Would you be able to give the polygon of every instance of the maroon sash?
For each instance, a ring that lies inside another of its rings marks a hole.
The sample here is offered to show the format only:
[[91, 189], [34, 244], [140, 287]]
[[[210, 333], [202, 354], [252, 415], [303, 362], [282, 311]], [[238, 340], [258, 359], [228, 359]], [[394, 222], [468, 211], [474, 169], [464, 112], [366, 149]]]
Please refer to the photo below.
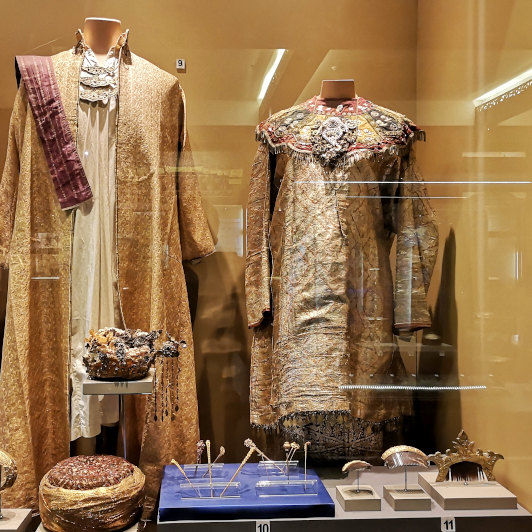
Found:
[[26, 90], [39, 138], [42, 144], [52, 179], [61, 209], [66, 210], [77, 206], [92, 197], [92, 192], [83, 168], [63, 107], [55, 75], [51, 58], [43, 56], [16, 56], [16, 64]]

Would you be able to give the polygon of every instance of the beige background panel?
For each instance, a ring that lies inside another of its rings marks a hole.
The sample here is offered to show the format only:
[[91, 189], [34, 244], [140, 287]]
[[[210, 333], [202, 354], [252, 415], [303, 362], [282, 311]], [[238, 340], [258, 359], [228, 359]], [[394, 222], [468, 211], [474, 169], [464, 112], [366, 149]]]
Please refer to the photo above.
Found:
[[[532, 390], [530, 375], [532, 368], [530, 326], [532, 281], [530, 259], [531, 243], [528, 233], [531, 208], [531, 184], [510, 184], [511, 181], [531, 181], [530, 112], [532, 96], [529, 91], [484, 113], [474, 112], [471, 100], [530, 68], [532, 39], [523, 22], [532, 16], [532, 5], [525, 1], [483, 2], [419, 2], [418, 37], [418, 119], [423, 126], [426, 122], [429, 142], [419, 150], [419, 160], [425, 176], [435, 180], [472, 181], [463, 185], [439, 185], [430, 188], [437, 194], [464, 196], [462, 200], [435, 200], [443, 238], [453, 228], [455, 244], [454, 275], [442, 282], [439, 292], [454, 298], [457, 316], [451, 335], [456, 337], [458, 372], [460, 384], [484, 384], [489, 388], [482, 392], [462, 392], [461, 397], [462, 426], [479, 447], [502, 453], [506, 458], [496, 465], [495, 474], [502, 483], [517, 494], [521, 504], [532, 507], [532, 495], [528, 480], [532, 472]], [[452, 435], [454, 418], [442, 416], [439, 441], [442, 452], [448, 445], [442, 440]], [[484, 181], [503, 181], [499, 185], [481, 183]], [[453, 328], [452, 320], [441, 326]]]

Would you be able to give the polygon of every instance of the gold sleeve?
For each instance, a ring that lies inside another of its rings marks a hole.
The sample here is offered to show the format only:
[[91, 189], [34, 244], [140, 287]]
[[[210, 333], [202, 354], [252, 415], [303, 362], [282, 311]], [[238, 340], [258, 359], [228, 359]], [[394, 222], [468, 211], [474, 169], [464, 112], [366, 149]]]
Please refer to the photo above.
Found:
[[397, 237], [396, 260], [396, 277], [394, 293], [394, 333], [408, 333], [421, 328], [430, 327], [431, 321], [427, 303], [427, 294], [438, 250], [438, 230], [434, 213], [429, 203], [425, 186], [416, 167], [414, 156], [411, 154], [402, 160], [394, 209], [395, 230]]
[[20, 165], [19, 155], [23, 141], [25, 119], [26, 115], [26, 104], [25, 91], [22, 84], [17, 93], [10, 121], [7, 148], [7, 152], [4, 169], [0, 179], [0, 266], [8, 268], [9, 259], [9, 251], [14, 225]]
[[271, 185], [269, 151], [267, 146], [261, 143], [256, 154], [252, 169], [247, 209], [247, 248], [245, 278], [245, 284], [248, 326], [252, 328], [257, 326], [262, 322], [265, 313], [271, 311], [270, 280], [271, 272], [269, 248], [270, 208], [270, 193]]
[[181, 129], [178, 159], [177, 184], [178, 205], [180, 236], [182, 255], [183, 260], [197, 259], [214, 253], [214, 244], [203, 205], [197, 178], [194, 168], [193, 158], [186, 126], [186, 107], [184, 91], [179, 87], [180, 96], [179, 101], [179, 121]]

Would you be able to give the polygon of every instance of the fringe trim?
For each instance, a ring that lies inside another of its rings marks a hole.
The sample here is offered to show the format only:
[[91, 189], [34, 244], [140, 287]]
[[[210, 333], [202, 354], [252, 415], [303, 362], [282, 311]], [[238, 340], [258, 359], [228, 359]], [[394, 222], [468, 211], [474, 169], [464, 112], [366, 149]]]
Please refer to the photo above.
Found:
[[[338, 417], [348, 416], [357, 419], [349, 410], [337, 410], [333, 411], [311, 411], [297, 412], [280, 416], [277, 421], [271, 424], [263, 424], [250, 422], [251, 429], [264, 431], [267, 434], [279, 433], [283, 428], [287, 428], [291, 425], [301, 425], [301, 418], [305, 417], [310, 419], [313, 423], [326, 423], [331, 421], [338, 422]], [[393, 431], [397, 429], [405, 415], [400, 415], [380, 421], [375, 421], [360, 419], [375, 427], [383, 427], [385, 431]], [[324, 418], [321, 420], [317, 419], [320, 417]]]
[[270, 152], [275, 155], [282, 154], [286, 154], [300, 163], [310, 163], [314, 162], [326, 167], [335, 168], [346, 168], [359, 161], [372, 159], [378, 161], [383, 159], [384, 157], [392, 155], [403, 156], [409, 153], [415, 140], [426, 141], [426, 134], [424, 130], [415, 130], [409, 135], [405, 144], [403, 145], [394, 144], [377, 150], [367, 149], [361, 149], [348, 152], [334, 159], [333, 163], [325, 164], [312, 152], [287, 144], [279, 144], [275, 145], [265, 131], [256, 131], [256, 140], [267, 145]]

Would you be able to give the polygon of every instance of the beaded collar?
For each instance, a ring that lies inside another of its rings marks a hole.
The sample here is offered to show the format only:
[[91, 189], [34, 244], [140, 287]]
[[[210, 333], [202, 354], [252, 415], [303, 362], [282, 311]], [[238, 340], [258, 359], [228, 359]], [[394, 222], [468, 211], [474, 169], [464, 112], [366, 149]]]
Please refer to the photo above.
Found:
[[334, 166], [341, 163], [346, 163], [349, 158], [359, 159], [366, 158], [376, 154], [396, 153], [413, 139], [424, 138], [424, 132], [403, 115], [372, 103], [360, 97], [340, 102], [335, 106], [328, 106], [327, 102], [315, 96], [307, 101], [273, 115], [258, 125], [256, 131], [258, 140], [267, 143], [273, 153], [289, 153], [300, 158], [314, 159], [324, 166]]
[[78, 43], [75, 50], [83, 53], [83, 58], [80, 75], [79, 97], [81, 100], [93, 102], [99, 101], [105, 104], [111, 99], [117, 97], [119, 88], [119, 67], [122, 51], [127, 45], [129, 30], [121, 34], [117, 40], [116, 44], [109, 49], [103, 67], [99, 64], [93, 51], [86, 43], [82, 32], [78, 29], [77, 33]]

